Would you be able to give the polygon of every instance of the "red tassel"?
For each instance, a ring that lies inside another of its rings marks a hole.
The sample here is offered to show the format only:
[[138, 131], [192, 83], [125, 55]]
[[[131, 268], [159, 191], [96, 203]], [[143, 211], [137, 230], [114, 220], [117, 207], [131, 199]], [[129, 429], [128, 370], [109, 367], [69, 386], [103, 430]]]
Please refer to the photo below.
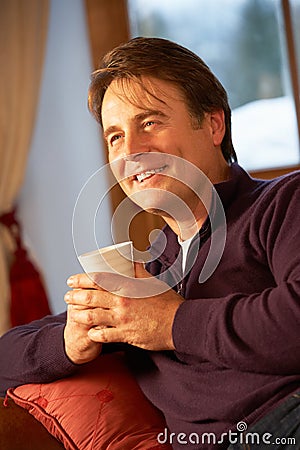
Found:
[[34, 320], [39, 319], [51, 313], [49, 307], [46, 293], [39, 274], [34, 266], [28, 258], [26, 250], [22, 248], [18, 248], [15, 253], [15, 259], [11, 267], [10, 274], [11, 298], [10, 312], [11, 316], [11, 322], [12, 326], [20, 325], [28, 323]]
[[10, 303], [11, 326], [15, 326], [25, 324], [37, 319], [39, 319], [51, 313], [48, 303], [46, 292], [40, 276], [37, 270], [33, 264], [29, 259], [26, 251], [21, 242], [20, 227], [13, 212], [0, 217], [0, 221], [9, 228], [15, 237], [17, 246], [12, 264], [10, 270], [11, 305]]

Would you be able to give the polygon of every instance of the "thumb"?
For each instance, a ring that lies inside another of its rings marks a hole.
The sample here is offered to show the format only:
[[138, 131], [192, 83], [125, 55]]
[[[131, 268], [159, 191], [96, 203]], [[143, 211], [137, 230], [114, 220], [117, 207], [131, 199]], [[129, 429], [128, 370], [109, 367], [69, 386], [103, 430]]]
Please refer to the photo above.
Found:
[[135, 262], [134, 265], [135, 270], [135, 274], [136, 278], [150, 278], [151, 276], [151, 275], [145, 268], [145, 267], [144, 263], [139, 262]]

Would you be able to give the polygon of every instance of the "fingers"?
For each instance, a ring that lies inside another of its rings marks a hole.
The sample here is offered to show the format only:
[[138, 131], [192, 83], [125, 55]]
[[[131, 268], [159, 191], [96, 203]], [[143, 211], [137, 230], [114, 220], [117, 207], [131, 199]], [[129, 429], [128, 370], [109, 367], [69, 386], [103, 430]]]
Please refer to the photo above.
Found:
[[67, 281], [68, 286], [74, 289], [94, 289], [102, 291], [108, 291], [117, 295], [122, 295], [121, 292], [123, 292], [125, 287], [130, 281], [135, 280], [120, 274], [104, 272], [95, 272], [86, 274], [84, 273], [71, 276]]
[[[110, 287], [115, 291], [118, 289], [118, 285], [122, 286], [128, 278], [116, 273], [95, 272], [93, 273], [82, 273], [73, 275], [68, 278], [67, 283], [68, 286], [74, 289], [78, 288], [85, 289], [96, 289], [100, 290], [102, 289], [107, 290], [106, 285]], [[148, 271], [144, 268], [144, 264], [139, 262], [134, 263], [135, 268], [135, 272], [136, 278], [150, 278], [152, 277]]]
[[[93, 341], [88, 337], [88, 333], [89, 327], [84, 324], [80, 323], [72, 318], [74, 309], [83, 310], [84, 306], [77, 306], [69, 305], [68, 308], [66, 325], [64, 331], [64, 345], [66, 353], [69, 359], [76, 364], [80, 364], [88, 362], [96, 358], [100, 354], [102, 347], [101, 343], [97, 343]], [[75, 316], [74, 314], [74, 318], [79, 319]]]
[[80, 274], [72, 275], [72, 276], [68, 278], [67, 283], [68, 286], [72, 288], [93, 289], [97, 289], [98, 287], [94, 280], [93, 274], [90, 274], [82, 273]]
[[78, 324], [83, 325], [88, 329], [95, 327], [110, 327], [114, 325], [115, 321], [114, 317], [114, 313], [112, 310], [108, 310], [99, 308], [90, 309], [83, 309], [69, 304], [68, 311], [69, 320]]
[[95, 327], [97, 328], [91, 328], [88, 333], [88, 335], [92, 342], [105, 343], [110, 342], [108, 343], [117, 342], [123, 342], [124, 338], [124, 337], [117, 328], [104, 328], [99, 327], [99, 328]]
[[79, 289], [75, 290], [66, 292], [64, 299], [67, 304], [70, 305], [82, 306], [88, 308], [95, 308], [97, 307], [105, 309], [113, 307], [115, 304], [114, 297], [105, 291], [101, 291], [88, 289]]

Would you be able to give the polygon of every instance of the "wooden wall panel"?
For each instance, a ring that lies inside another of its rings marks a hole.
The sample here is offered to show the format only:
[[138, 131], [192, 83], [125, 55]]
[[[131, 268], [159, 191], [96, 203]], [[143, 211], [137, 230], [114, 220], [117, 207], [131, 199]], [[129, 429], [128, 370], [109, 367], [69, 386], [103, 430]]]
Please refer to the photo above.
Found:
[[126, 0], [85, 0], [88, 25], [90, 37], [90, 42], [94, 67], [96, 68], [102, 56], [119, 44], [128, 40], [130, 35]]
[[[121, 43], [125, 42], [130, 38], [130, 34], [126, 0], [85, 0], [86, 11], [90, 41], [93, 66], [97, 68], [100, 60], [106, 53]], [[134, 242], [135, 247], [140, 250], [145, 250], [149, 244], [148, 236], [154, 228], [161, 228], [164, 222], [161, 218], [149, 214], [145, 212], [141, 212], [133, 220], [130, 227], [130, 237]], [[115, 186], [111, 192], [111, 197], [113, 212], [120, 202], [124, 199], [125, 195], [119, 186]], [[122, 226], [127, 226], [127, 224], [122, 224]]]
[[300, 170], [300, 165], [296, 165], [294, 166], [283, 168], [278, 168], [252, 171], [250, 173], [254, 178], [269, 179], [270, 179], [284, 175], [296, 170]]

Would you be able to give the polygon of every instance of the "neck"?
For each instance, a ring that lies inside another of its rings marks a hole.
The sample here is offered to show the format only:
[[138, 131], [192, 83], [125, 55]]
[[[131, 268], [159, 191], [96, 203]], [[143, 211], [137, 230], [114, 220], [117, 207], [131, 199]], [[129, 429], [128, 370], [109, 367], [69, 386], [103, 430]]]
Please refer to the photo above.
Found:
[[189, 217], [184, 218], [180, 218], [176, 220], [172, 217], [167, 216], [163, 216], [163, 218], [173, 231], [179, 236], [182, 241], [186, 240], [195, 235], [202, 226], [206, 219], [208, 215], [208, 213], [201, 201], [198, 207], [196, 212], [193, 211], [194, 218], [193, 219]]
[[[195, 235], [202, 227], [209, 214], [212, 198], [212, 187], [211, 183], [208, 183], [201, 193], [201, 199], [194, 195], [190, 202], [186, 202], [188, 207], [189, 214], [185, 214], [186, 209], [180, 216], [180, 212], [176, 214], [176, 218], [166, 215], [162, 215], [163, 218], [173, 231], [179, 236], [182, 241], [186, 240]], [[222, 167], [217, 176], [213, 177], [210, 181], [215, 184], [228, 180], [230, 177], [230, 168], [226, 162]]]

